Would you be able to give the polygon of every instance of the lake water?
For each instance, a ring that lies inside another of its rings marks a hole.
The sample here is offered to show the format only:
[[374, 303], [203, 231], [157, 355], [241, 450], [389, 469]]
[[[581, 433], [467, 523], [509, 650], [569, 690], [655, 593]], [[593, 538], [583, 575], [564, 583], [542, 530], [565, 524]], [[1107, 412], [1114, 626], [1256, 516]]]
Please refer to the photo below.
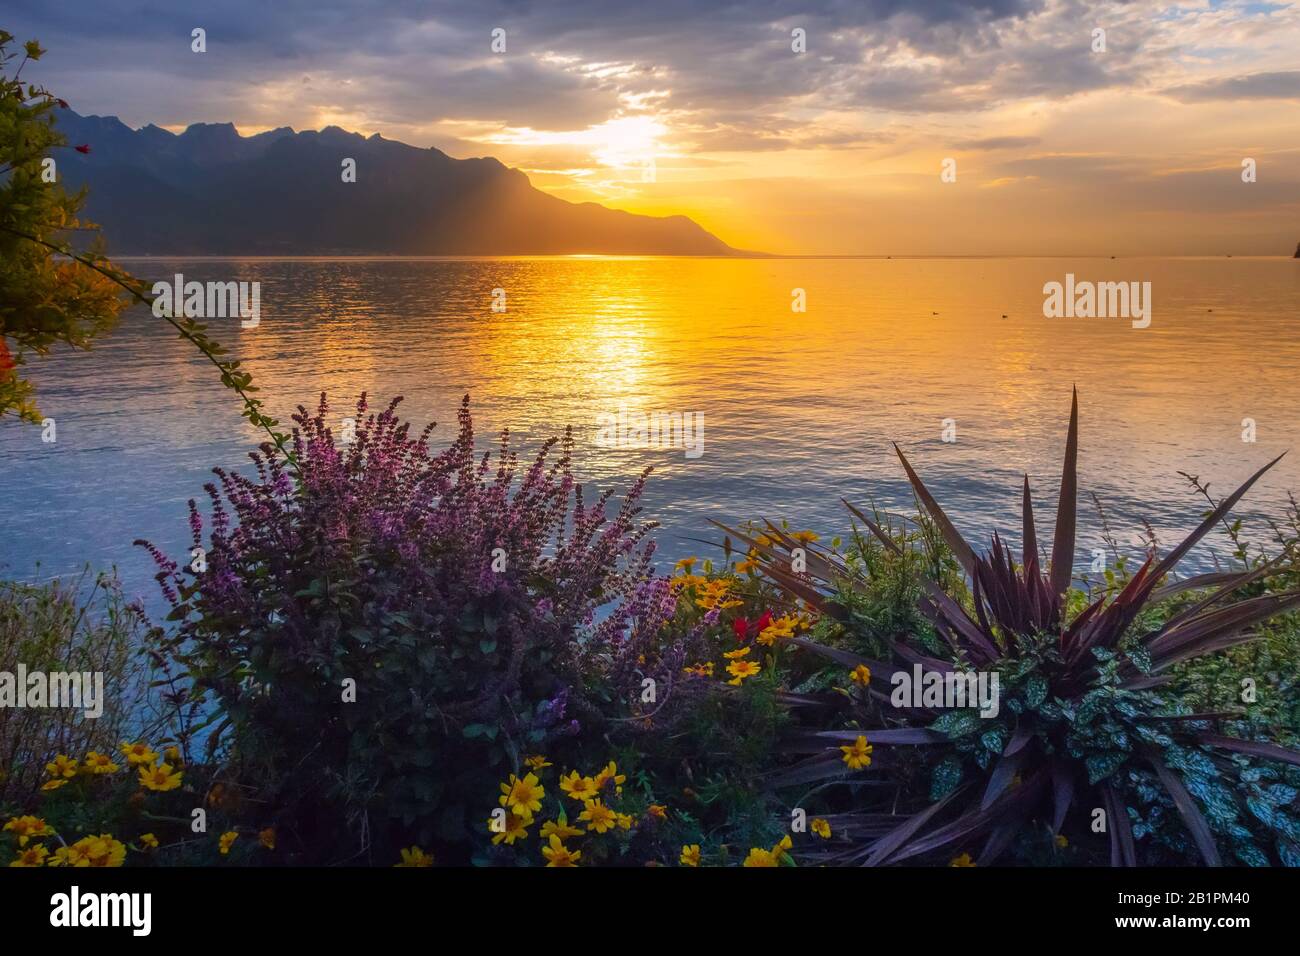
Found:
[[[1110, 512], [1111, 526], [1134, 552], [1144, 518], [1169, 542], [1196, 523], [1203, 506], [1177, 472], [1197, 473], [1223, 495], [1262, 463], [1297, 443], [1300, 403], [1300, 262], [1284, 259], [832, 259], [522, 258], [494, 260], [136, 260], [123, 263], [140, 277], [260, 281], [262, 320], [256, 329], [214, 318], [209, 327], [253, 372], [269, 411], [282, 417], [328, 390], [340, 420], [363, 389], [375, 406], [400, 393], [408, 418], [442, 422], [434, 439], [450, 440], [458, 400], [469, 392], [481, 441], [507, 425], [525, 450], [572, 424], [580, 476], [600, 487], [626, 486], [647, 463], [656, 467], [645, 502], [665, 559], [710, 552], [693, 538], [717, 538], [707, 519], [781, 518], [830, 536], [849, 527], [840, 498], [901, 510], [912, 500], [890, 442], [898, 441], [962, 530], [975, 537], [1018, 526], [1020, 475], [1030, 474], [1043, 522], [1053, 511], [1072, 383], [1080, 393], [1081, 561], [1100, 545], [1098, 520], [1085, 494], [1095, 492]], [[128, 590], [158, 607], [150, 560], [130, 542], [144, 536], [177, 555], [187, 546], [186, 499], [199, 496], [212, 466], [240, 467], [259, 438], [203, 360], [143, 308], [136, 308], [92, 353], [61, 352], [31, 365], [43, 413], [57, 422], [57, 442], [42, 444], [40, 428], [0, 422], [0, 575], [39, 580], [93, 566], [118, 566]], [[1150, 328], [1135, 329], [1127, 319], [1047, 319], [1042, 286], [1069, 273], [1081, 280], [1150, 281], [1154, 308]], [[597, 414], [633, 411], [704, 414], [703, 455], [688, 459], [681, 449], [616, 449], [598, 445]], [[1248, 497], [1246, 513], [1282, 515], [1288, 489], [1300, 488], [1300, 455], [1288, 456]], [[1242, 442], [1243, 418], [1256, 420], [1257, 442]], [[807, 311], [791, 311], [793, 289], [805, 290]], [[492, 312], [493, 289], [505, 289], [506, 312]], [[956, 442], [942, 441], [943, 420], [955, 419]], [[1211, 548], [1201, 548], [1194, 564], [1212, 562]]]

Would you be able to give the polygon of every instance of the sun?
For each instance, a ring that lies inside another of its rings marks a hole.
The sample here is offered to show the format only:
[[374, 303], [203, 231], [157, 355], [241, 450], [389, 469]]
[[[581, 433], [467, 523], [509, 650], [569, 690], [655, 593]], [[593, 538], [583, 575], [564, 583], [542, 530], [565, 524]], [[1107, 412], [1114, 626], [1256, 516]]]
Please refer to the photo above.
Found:
[[629, 173], [653, 168], [656, 158], [664, 153], [661, 141], [668, 131], [667, 125], [652, 115], [639, 114], [616, 117], [580, 130], [538, 130], [527, 127], [510, 127], [478, 139], [496, 145], [555, 147], [575, 147], [586, 149], [594, 162], [603, 168]]

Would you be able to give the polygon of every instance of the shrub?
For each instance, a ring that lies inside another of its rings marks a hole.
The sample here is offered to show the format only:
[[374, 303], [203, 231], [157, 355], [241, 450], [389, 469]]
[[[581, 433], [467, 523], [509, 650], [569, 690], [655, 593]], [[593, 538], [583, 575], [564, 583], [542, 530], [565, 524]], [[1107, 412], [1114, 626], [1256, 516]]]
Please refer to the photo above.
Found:
[[[1196, 713], [1167, 688], [1179, 663], [1256, 640], [1256, 627], [1300, 604], [1300, 592], [1240, 594], [1274, 576], [1282, 557], [1247, 571], [1211, 574], [1168, 584], [1165, 579], [1191, 547], [1217, 525], [1272, 462], [1210, 511], [1198, 529], [1159, 561], [1152, 554], [1119, 590], [1082, 602], [1070, 596], [1076, 515], [1077, 400], [1072, 409], [1051, 563], [1041, 570], [1028, 480], [1024, 488], [1024, 555], [1019, 566], [997, 534], [987, 555], [978, 554], [965, 542], [899, 451], [899, 456], [921, 504], [971, 584], [955, 596], [931, 581], [919, 605], [943, 645], [927, 647], [917, 634], [897, 633], [882, 660], [805, 640], [796, 642], [847, 668], [868, 668], [870, 687], [836, 729], [804, 733], [793, 745], [816, 756], [768, 781], [771, 787], [844, 778], [856, 753], [863, 769], [877, 746], [876, 767], [904, 781], [920, 761], [930, 770], [929, 805], [913, 803], [909, 813], [865, 812], [859, 821], [873, 832], [850, 847], [829, 851], [827, 858], [875, 864], [943, 858], [960, 850], [975, 851], [981, 864], [996, 861], [1013, 851], [1030, 856], [1041, 839], [1086, 843], [1094, 808], [1104, 808], [1110, 863], [1136, 865], [1141, 845], [1147, 862], [1180, 862], [1192, 855], [1217, 866], [1227, 853], [1246, 864], [1300, 863], [1300, 754], [1278, 745], [1276, 730], [1238, 711]], [[853, 569], [829, 551], [808, 558], [808, 577], [797, 576], [790, 560], [798, 541], [777, 532], [766, 544], [752, 539], [767, 575], [848, 627], [853, 622], [840, 593], [867, 587]], [[889, 691], [894, 673], [915, 669], [936, 680], [980, 670], [1001, 675], [1001, 712], [986, 720], [974, 709], [895, 706]], [[867, 521], [885, 547], [899, 550], [896, 539]]]
[[141, 608], [125, 601], [115, 577], [102, 573], [88, 585], [84, 576], [71, 584], [58, 581], [37, 585], [0, 581], [0, 672], [15, 674], [20, 663], [30, 672], [98, 672], [104, 675], [104, 708], [102, 716], [87, 720], [82, 710], [59, 708], [0, 708], [0, 805], [28, 802], [35, 797], [46, 778], [45, 767], [57, 754], [111, 751], [122, 738], [157, 724], [148, 687], [151, 672], [137, 651], [148, 627]]
[[570, 441], [547, 443], [523, 473], [504, 433], [498, 454], [477, 457], [467, 398], [459, 411], [459, 431], [448, 449], [434, 454], [427, 444], [433, 425], [414, 437], [396, 414], [399, 398], [378, 414], [368, 413], [364, 395], [356, 407], [355, 439], [340, 442], [329, 428], [330, 409], [323, 395], [314, 415], [301, 408], [294, 419], [292, 463], [271, 444], [253, 455], [256, 479], [217, 470], [218, 482], [205, 486], [212, 503], [208, 544], [202, 545], [203, 519], [191, 502], [192, 560], [182, 567], [151, 546], [176, 629], [168, 650], [213, 707], [210, 750], [225, 755], [232, 775], [273, 807], [282, 843], [304, 859], [359, 860], [371, 850], [380, 863], [396, 857], [399, 845], [440, 843], [442, 859], [465, 858], [471, 832], [483, 833], [482, 799], [530, 753], [572, 750], [577, 734], [596, 734], [609, 704], [600, 675], [630, 619], [656, 614], [646, 525], [636, 522], [643, 475], [609, 518], [610, 491], [588, 504], [570, 471]]
[[[21, 61], [12, 49], [13, 35], [0, 29], [0, 417], [11, 414], [34, 423], [42, 420], [34, 401], [34, 385], [21, 373], [28, 353], [45, 354], [58, 342], [83, 349], [112, 326], [127, 302], [120, 286], [101, 272], [83, 267], [84, 261], [108, 266], [97, 252], [83, 257], [83, 262], [58, 260], [52, 253], [68, 250], [66, 235], [93, 232], [93, 225], [76, 219], [85, 194], [68, 195], [59, 182], [46, 182], [44, 165], [58, 149], [71, 148], [53, 126], [55, 111], [68, 105], [38, 85], [20, 77], [25, 65], [40, 59], [44, 51], [35, 40], [23, 44]], [[76, 147], [88, 151], [86, 143]]]

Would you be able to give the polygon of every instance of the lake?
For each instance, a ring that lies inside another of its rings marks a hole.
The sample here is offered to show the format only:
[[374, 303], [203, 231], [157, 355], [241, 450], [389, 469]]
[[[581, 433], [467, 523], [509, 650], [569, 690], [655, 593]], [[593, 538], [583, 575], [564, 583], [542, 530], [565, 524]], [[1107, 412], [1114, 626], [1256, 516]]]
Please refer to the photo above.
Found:
[[[142, 278], [260, 282], [262, 319], [255, 329], [213, 318], [209, 330], [246, 363], [270, 412], [282, 418], [327, 390], [340, 420], [364, 390], [373, 407], [402, 394], [404, 414], [419, 424], [436, 419], [435, 441], [450, 441], [461, 396], [470, 394], [479, 440], [487, 447], [506, 426], [525, 452], [573, 425], [578, 475], [598, 487], [627, 486], [645, 465], [654, 465], [644, 515], [658, 521], [661, 558], [714, 554], [694, 539], [718, 539], [708, 522], [770, 517], [831, 536], [850, 526], [840, 499], [906, 510], [912, 499], [890, 442], [898, 442], [963, 531], [983, 542], [992, 530], [1018, 528], [1020, 475], [1030, 474], [1042, 523], [1054, 510], [1072, 384], [1080, 389], [1080, 561], [1101, 545], [1101, 525], [1088, 493], [1097, 494], [1122, 545], [1137, 556], [1145, 520], [1167, 545], [1195, 524], [1204, 506], [1179, 472], [1197, 474], [1221, 495], [1296, 441], [1300, 394], [1300, 262], [1287, 259], [714, 259], [562, 257], [556, 258], [377, 260], [123, 260]], [[144, 308], [134, 308], [92, 353], [63, 351], [30, 365], [42, 412], [56, 421], [56, 442], [42, 443], [42, 429], [9, 420], [0, 425], [0, 574], [33, 580], [116, 564], [129, 593], [159, 607], [151, 562], [131, 541], [144, 536], [177, 556], [187, 549], [186, 500], [199, 497], [212, 466], [240, 467], [260, 439], [204, 360]], [[1151, 323], [1141, 329], [1125, 318], [1044, 318], [1044, 284], [1079, 280], [1151, 282]], [[682, 448], [610, 448], [597, 423], [621, 411], [704, 416], [702, 455], [690, 458]], [[1246, 514], [1282, 517], [1289, 489], [1300, 487], [1300, 455], [1291, 455], [1246, 498]], [[1228, 548], [1217, 538], [1196, 551], [1187, 567], [1207, 566]], [[1268, 527], [1255, 519], [1247, 537], [1264, 542]], [[1254, 420], [1255, 442], [1242, 441], [1246, 418]], [[791, 311], [801, 289], [807, 311]]]

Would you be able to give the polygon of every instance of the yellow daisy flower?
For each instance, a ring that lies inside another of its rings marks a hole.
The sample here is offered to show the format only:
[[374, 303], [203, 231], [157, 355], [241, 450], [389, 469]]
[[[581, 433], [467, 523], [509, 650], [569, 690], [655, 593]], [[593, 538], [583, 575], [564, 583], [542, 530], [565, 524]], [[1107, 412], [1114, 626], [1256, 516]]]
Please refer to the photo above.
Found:
[[617, 768], [615, 762], [611, 761], [607, 766], [596, 775], [594, 781], [598, 790], [603, 789], [609, 781], [613, 781], [616, 788], [616, 793], [622, 793], [622, 784], [626, 781], [626, 776], [617, 772]]
[[113, 763], [109, 756], [92, 751], [85, 756], [84, 770], [88, 773], [96, 775], [112, 773], [118, 770], [119, 766]]
[[57, 778], [70, 779], [76, 776], [78, 769], [78, 761], [65, 755], [57, 755], [51, 763], [47, 763], [45, 768], [51, 777]]
[[736, 660], [728, 664], [727, 672], [733, 675], [733, 679], [727, 682], [731, 685], [740, 685], [743, 680], [758, 674], [761, 670], [761, 665], [755, 662], [742, 660]]
[[540, 831], [540, 835], [544, 840], [554, 836], [558, 837], [562, 840], [582, 836], [585, 831], [569, 826], [566, 820], [561, 819], [560, 821], [545, 821]]
[[541, 810], [541, 800], [545, 795], [544, 788], [535, 774], [529, 773], [522, 780], [512, 773], [506, 782], [500, 785], [502, 795], [499, 799], [500, 805], [508, 807], [514, 813], [520, 816], [531, 818], [533, 813]]
[[150, 748], [146, 742], [139, 741], [134, 743], [124, 743], [120, 745], [119, 749], [126, 757], [130, 766], [147, 765], [153, 765], [158, 759], [158, 754]]
[[400, 850], [401, 862], [395, 864], [394, 868], [432, 867], [433, 857], [416, 846]]
[[546, 867], [574, 867], [582, 855], [581, 851], [571, 851], [565, 847], [558, 835], [551, 835], [549, 839], [549, 845], [543, 847], [541, 852], [547, 860]]
[[562, 776], [560, 782], [561, 790], [572, 799], [581, 802], [585, 802], [598, 794], [600, 789], [592, 778], [582, 776], [575, 770], [568, 777]]
[[42, 867], [49, 852], [44, 846], [37, 844], [22, 851], [8, 866], [12, 868], [19, 868]]
[[20, 847], [26, 846], [31, 838], [50, 835], [54, 832], [44, 820], [31, 815], [11, 818], [1, 830], [13, 832], [17, 838]]
[[493, 832], [492, 843], [497, 844], [504, 842], [508, 845], [513, 845], [516, 840], [527, 836], [527, 828], [532, 822], [532, 817], [526, 818], [515, 813], [505, 813], [505, 829], [498, 833], [494, 819], [490, 818], [488, 822], [489, 831]]
[[584, 805], [585, 809], [579, 816], [579, 820], [588, 822], [588, 830], [601, 834], [613, 828], [617, 823], [617, 817], [614, 811], [597, 800], [587, 800]]
[[139, 784], [150, 791], [165, 792], [178, 788], [182, 782], [182, 773], [178, 771], [173, 772], [171, 765], [165, 763], [160, 765], [144, 766], [138, 767]]
[[850, 769], [857, 770], [862, 769], [870, 765], [871, 761], [870, 755], [873, 751], [873, 747], [868, 742], [865, 736], [859, 735], [853, 744], [839, 747], [843, 754], [843, 761]]

